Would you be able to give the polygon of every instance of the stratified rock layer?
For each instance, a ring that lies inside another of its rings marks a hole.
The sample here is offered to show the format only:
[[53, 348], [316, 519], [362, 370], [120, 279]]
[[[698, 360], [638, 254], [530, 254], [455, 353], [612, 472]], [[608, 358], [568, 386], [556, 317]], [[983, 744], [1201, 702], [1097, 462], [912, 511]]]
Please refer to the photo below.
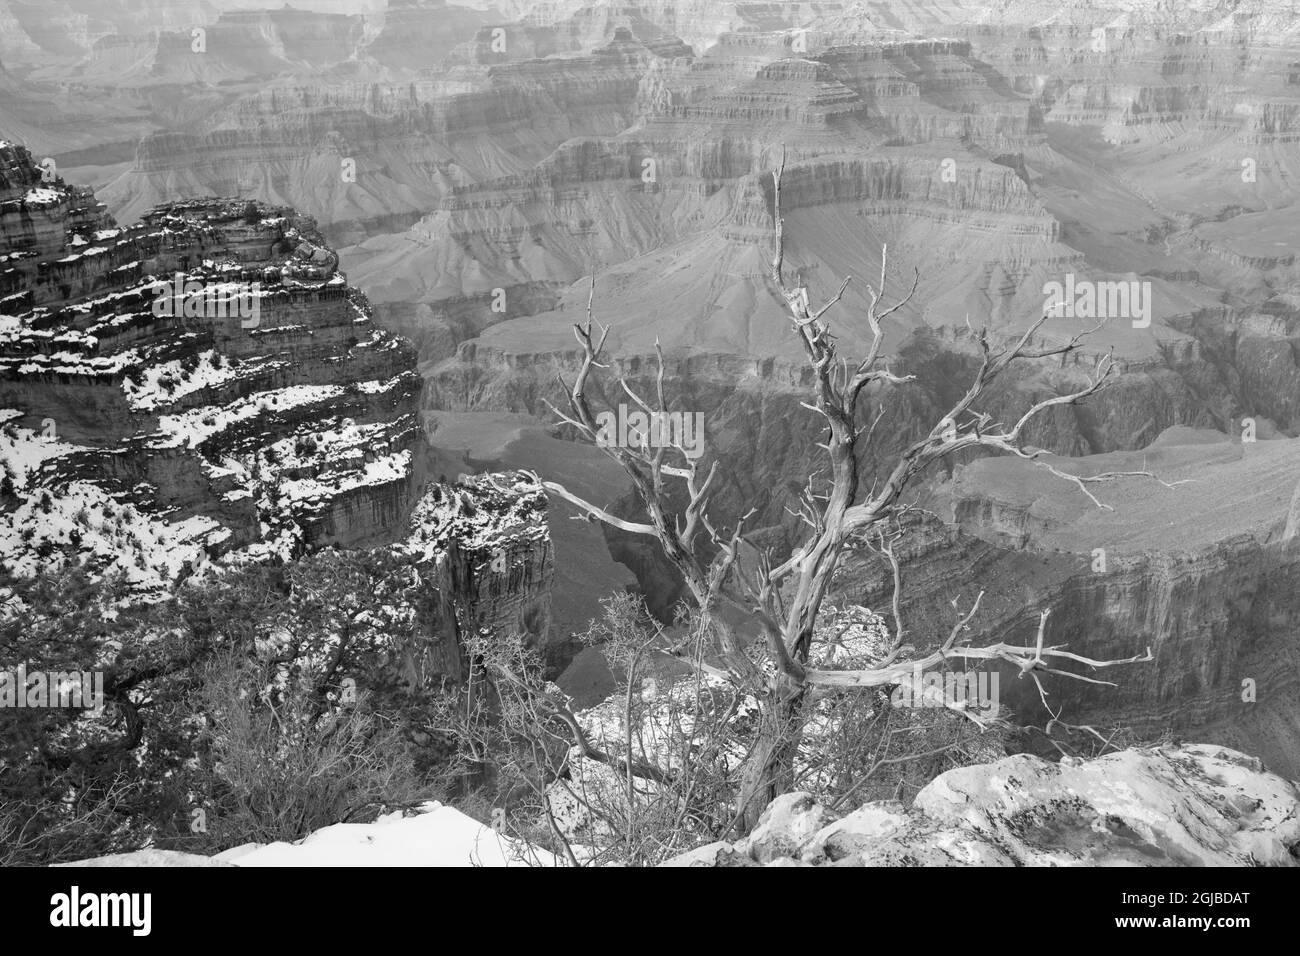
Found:
[[310, 546], [377, 544], [400, 537], [425, 481], [427, 447], [417, 418], [421, 384], [410, 345], [374, 327], [365, 297], [349, 286], [311, 222], [291, 210], [232, 200], [193, 200], [155, 209], [133, 226], [117, 228], [88, 189], [71, 186], [35, 165], [25, 149], [4, 144], [0, 146], [0, 457], [0, 536], [6, 561], [22, 574], [69, 559], [122, 567], [140, 585], [164, 584], [218, 555], [289, 559]]

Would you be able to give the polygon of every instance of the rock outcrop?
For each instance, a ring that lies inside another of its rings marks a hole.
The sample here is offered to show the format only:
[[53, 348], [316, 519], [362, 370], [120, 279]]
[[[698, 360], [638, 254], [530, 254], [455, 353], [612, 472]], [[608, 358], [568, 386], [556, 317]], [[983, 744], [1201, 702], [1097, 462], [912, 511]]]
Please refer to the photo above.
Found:
[[754, 831], [737, 844], [714, 843], [673, 859], [667, 866], [1300, 866], [1300, 787], [1264, 769], [1258, 760], [1224, 748], [1202, 744], [1116, 752], [1090, 761], [1068, 758], [1055, 765], [1027, 754], [945, 772], [920, 791], [910, 808], [893, 802], [868, 803], [840, 817], [800, 793], [783, 794], [768, 806]]
[[520, 634], [527, 645], [539, 651], [550, 674], [557, 673], [570, 657], [567, 635], [551, 633], [551, 589], [554, 576], [554, 553], [546, 519], [547, 498], [535, 478], [525, 473], [466, 476], [453, 485], [434, 485], [418, 504], [411, 517], [410, 533], [400, 547], [421, 561], [423, 585], [433, 599], [431, 608], [420, 608], [424, 639], [407, 653], [407, 665], [415, 681], [427, 682], [434, 676], [461, 679], [466, 669], [465, 641], [475, 634]]
[[286, 209], [233, 200], [193, 200], [160, 207], [131, 227], [117, 228], [89, 189], [71, 186], [36, 167], [26, 149], [3, 145], [0, 152], [0, 537], [6, 569], [20, 575], [80, 562], [96, 573], [120, 568], [140, 592], [167, 588], [211, 562], [289, 561], [314, 548], [396, 546], [417, 559], [424, 588], [422, 641], [405, 651], [414, 680], [461, 676], [467, 633], [522, 633], [556, 669], [565, 662], [565, 645], [550, 643], [550, 591], [554, 565], [543, 492], [526, 474], [505, 474], [442, 484], [429, 481], [430, 453], [419, 418], [421, 384], [411, 346], [374, 325], [366, 298], [350, 286], [309, 219]]

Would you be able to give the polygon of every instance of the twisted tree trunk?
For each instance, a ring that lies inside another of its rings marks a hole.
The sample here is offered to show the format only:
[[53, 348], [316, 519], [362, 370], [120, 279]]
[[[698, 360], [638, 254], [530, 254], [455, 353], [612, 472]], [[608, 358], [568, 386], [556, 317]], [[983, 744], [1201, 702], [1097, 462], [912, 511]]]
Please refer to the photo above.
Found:
[[760, 702], [760, 723], [753, 746], [741, 770], [737, 807], [736, 828], [743, 834], [754, 829], [762, 812], [772, 800], [794, 788], [794, 764], [803, 723], [802, 713], [807, 689], [782, 674]]

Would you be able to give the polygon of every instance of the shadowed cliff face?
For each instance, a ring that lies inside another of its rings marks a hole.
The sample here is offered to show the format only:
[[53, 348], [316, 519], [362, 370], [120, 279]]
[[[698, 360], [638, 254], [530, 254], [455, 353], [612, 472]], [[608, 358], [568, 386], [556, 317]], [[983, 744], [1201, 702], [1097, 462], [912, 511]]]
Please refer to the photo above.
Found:
[[[973, 645], [1003, 640], [1032, 646], [1042, 609], [1051, 608], [1046, 641], [1096, 659], [1140, 655], [1149, 647], [1155, 660], [1110, 673], [1079, 671], [1117, 686], [1095, 687], [1049, 677], [1044, 680], [1050, 706], [1069, 724], [1094, 726], [1104, 735], [1117, 728], [1129, 728], [1142, 740], [1166, 734], [1230, 745], [1262, 758], [1273, 771], [1294, 778], [1300, 770], [1295, 751], [1300, 739], [1300, 673], [1295, 664], [1295, 635], [1300, 613], [1294, 582], [1300, 570], [1300, 556], [1294, 543], [1265, 544], [1240, 538], [1195, 551], [1164, 553], [1114, 562], [1108, 572], [1091, 571], [1092, 556], [995, 547], [979, 539], [951, 533], [939, 536], [910, 555], [904, 567], [906, 624], [919, 644], [932, 645], [953, 626], [952, 598], [968, 605], [982, 588], [986, 594], [970, 631]], [[1013, 710], [1017, 722], [1043, 728], [1051, 718], [1031, 681], [1018, 681], [1013, 670], [1002, 669], [1001, 702]], [[844, 574], [843, 593], [872, 606], [884, 606], [890, 593], [878, 569], [852, 568]], [[1087, 743], [1076, 733], [1073, 744]]]

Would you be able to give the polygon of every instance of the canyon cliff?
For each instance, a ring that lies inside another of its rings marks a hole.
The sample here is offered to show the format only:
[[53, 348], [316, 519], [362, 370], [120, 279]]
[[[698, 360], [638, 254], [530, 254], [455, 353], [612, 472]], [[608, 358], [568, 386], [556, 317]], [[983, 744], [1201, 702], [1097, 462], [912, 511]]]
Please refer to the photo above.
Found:
[[427, 620], [433, 671], [460, 674], [462, 628], [517, 628], [546, 650], [552, 560], [541, 492], [505, 475], [503, 489], [431, 482], [432, 455], [419, 419], [421, 388], [413, 348], [374, 325], [368, 300], [349, 283], [311, 220], [287, 208], [229, 199], [190, 200], [158, 207], [132, 226], [118, 227], [89, 188], [70, 185], [35, 164], [27, 149], [0, 143], [0, 533], [6, 570], [22, 575], [81, 563], [97, 574], [118, 570], [142, 597], [219, 564], [291, 560], [322, 546], [355, 549], [396, 545], [419, 552], [435, 612]]
[[[271, 15], [226, 2], [208, 21], [207, 53], [186, 52], [183, 16], [152, 40], [113, 17], [61, 47], [61, 63], [8, 83], [16, 128], [28, 135], [32, 97], [77, 75], [92, 97], [126, 63], [134, 98], [115, 115], [112, 147], [94, 127], [43, 134], [57, 166], [91, 172], [107, 205], [127, 221], [162, 201], [217, 192], [303, 209], [337, 248], [350, 282], [367, 290], [374, 321], [412, 340], [424, 388], [401, 400], [428, 420], [459, 415], [461, 433], [510, 413], [517, 435], [463, 466], [562, 470], [562, 433], [538, 439], [579, 360], [570, 324], [584, 315], [591, 274], [596, 274], [595, 318], [610, 325], [611, 374], [602, 397], [618, 405], [617, 374], [642, 393], [653, 388], [655, 342], [668, 353], [667, 388], [680, 409], [704, 412], [709, 455], [722, 462], [714, 504], [726, 520], [756, 507], [755, 539], [787, 551], [799, 530], [785, 509], [818, 457], [815, 417], [800, 405], [810, 378], [782, 307], [765, 280], [772, 254], [773, 168], [788, 153], [782, 196], [790, 267], [821, 302], [853, 275], [834, 319], [843, 354], [860, 354], [868, 333], [858, 318], [887, 258], [890, 299], [920, 274], [916, 295], [888, 327], [893, 371], [916, 378], [880, 397], [887, 410], [863, 463], [875, 475], [949, 407], [978, 366], [972, 327], [1005, 342], [1043, 314], [1050, 282], [1135, 282], [1145, 306], [1109, 316], [1051, 314], [1035, 347], [1051, 347], [1105, 320], [1074, 359], [1030, 363], [1001, 383], [985, 411], [1005, 422], [1043, 398], [1077, 388], [1106, 353], [1117, 360], [1114, 383], [1081, 405], [1057, 408], [1029, 429], [1030, 444], [1067, 458], [1132, 453], [1127, 468], [1168, 461], [1180, 477], [1206, 468], [1206, 488], [1267, 486], [1269, 528], [1247, 534], [1248, 514], [1215, 525], [1212, 537], [1153, 533], [1129, 555], [1069, 519], [1048, 537], [1033, 506], [1006, 498], [1023, 476], [964, 458], [931, 475], [920, 497], [940, 517], [920, 524], [907, 563], [910, 629], [943, 634], [953, 579], [989, 586], [980, 636], [1029, 633], [1044, 606], [1075, 650], [1109, 657], [1153, 648], [1157, 662], [1118, 677], [1119, 689], [1060, 688], [1077, 720], [1203, 734], [1294, 769], [1293, 546], [1282, 532], [1288, 473], [1231, 472], [1222, 448], [1279, 456], [1300, 429], [1299, 281], [1289, 230], [1297, 202], [1296, 4], [1262, 0], [1209, 0], [1188, 4], [1107, 0], [1058, 8], [1036, 3], [761, 2], [514, 0], [493, 11], [433, 3], [378, 4], [352, 16], [329, 1]], [[652, 542], [584, 527], [569, 543], [585, 562], [600, 546], [631, 570], [665, 619], [679, 592]], [[15, 9], [5, 63], [28, 63], [57, 41]], [[562, 554], [557, 602], [575, 631], [595, 600]], [[880, 569], [860, 561], [845, 569], [843, 593], [880, 607]], [[585, 491], [624, 515], [635, 513], [625, 482], [605, 471]], [[1194, 441], [1172, 459], [1159, 436], [1181, 427], [1219, 432], [1223, 445]], [[1060, 527], [1109, 553], [1106, 572], [1092, 571], [1093, 549], [1069, 544]], [[312, 527], [346, 529], [349, 511], [331, 504]], [[581, 567], [610, 590], [624, 583], [595, 561]], [[1013, 706], [1039, 724], [1038, 701], [1020, 694]], [[389, 528], [401, 527], [403, 507], [382, 510]], [[1168, 516], [1176, 529], [1197, 519], [1185, 508]], [[1246, 678], [1260, 689], [1254, 705], [1240, 699]], [[1141, 501], [1119, 511], [1143, 528]], [[233, 59], [234, 37], [251, 51]]]

